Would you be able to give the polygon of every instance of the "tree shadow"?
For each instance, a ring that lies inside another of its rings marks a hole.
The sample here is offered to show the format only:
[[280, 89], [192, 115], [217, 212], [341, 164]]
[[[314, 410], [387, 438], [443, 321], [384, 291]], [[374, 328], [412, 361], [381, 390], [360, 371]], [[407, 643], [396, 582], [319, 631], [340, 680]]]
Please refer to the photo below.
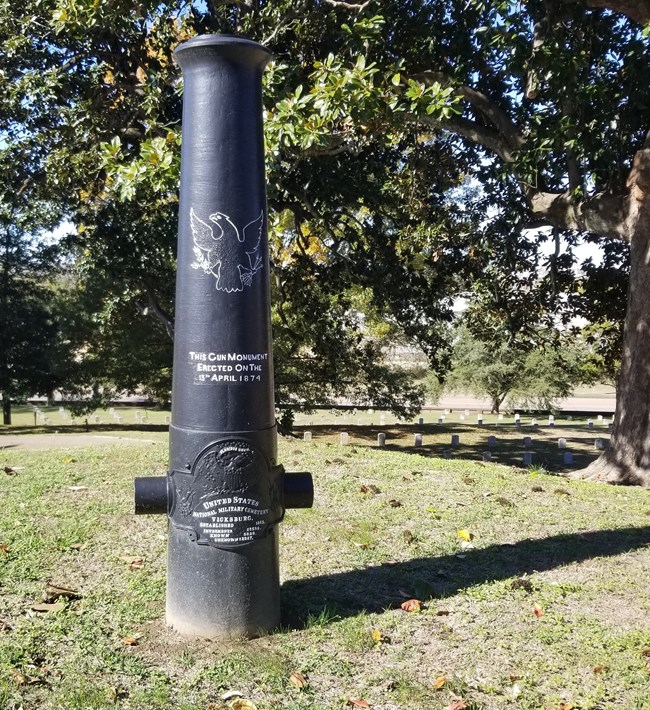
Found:
[[288, 580], [282, 586], [283, 625], [295, 629], [304, 628], [308, 618], [321, 615], [333, 618], [345, 618], [364, 612], [379, 612], [398, 607], [405, 599], [405, 594], [423, 601], [446, 598], [474, 585], [548, 570], [597, 557], [612, 557], [650, 544], [650, 526], [565, 534], [539, 539], [525, 539], [511, 545], [494, 545], [486, 548], [466, 550], [460, 555], [454, 554], [431, 558], [420, 558], [298, 580]]

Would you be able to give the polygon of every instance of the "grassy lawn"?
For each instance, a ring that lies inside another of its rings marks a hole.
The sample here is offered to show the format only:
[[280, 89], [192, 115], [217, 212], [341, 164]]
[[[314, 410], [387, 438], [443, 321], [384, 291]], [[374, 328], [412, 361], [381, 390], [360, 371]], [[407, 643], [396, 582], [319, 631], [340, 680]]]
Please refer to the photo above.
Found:
[[[124, 447], [0, 451], [0, 707], [4, 710], [134, 708], [313, 710], [371, 707], [376, 710], [465, 708], [506, 709], [650, 709], [650, 491], [568, 481], [541, 471], [557, 469], [557, 436], [567, 436], [570, 448], [586, 459], [594, 456], [593, 437], [582, 422], [561, 422], [553, 429], [492, 423], [481, 429], [462, 422], [405, 427], [386, 422], [389, 448], [375, 447], [378, 419], [348, 426], [351, 446], [337, 444], [341, 427], [315, 419], [302, 423], [313, 432], [314, 442], [281, 441], [281, 459], [288, 469], [313, 471], [316, 488], [314, 509], [288, 512], [282, 527], [283, 628], [276, 634], [250, 641], [185, 641], [164, 626], [165, 519], [132, 516], [132, 478], [165, 473], [167, 450], [162, 422], [150, 420], [155, 436], [132, 421], [117, 430], [120, 435], [146, 436], [146, 441]], [[504, 464], [520, 461], [523, 435], [533, 436], [537, 467], [528, 470]], [[477, 461], [488, 434], [500, 437], [494, 453], [502, 465]], [[78, 592], [64, 596], [41, 606], [49, 584]], [[454, 459], [440, 458], [452, 432], [462, 436]], [[405, 612], [400, 605], [412, 597], [424, 602], [420, 612]], [[19, 421], [13, 431], [54, 430]], [[424, 447], [411, 447], [415, 431], [424, 433]], [[242, 695], [221, 699], [230, 690]]]

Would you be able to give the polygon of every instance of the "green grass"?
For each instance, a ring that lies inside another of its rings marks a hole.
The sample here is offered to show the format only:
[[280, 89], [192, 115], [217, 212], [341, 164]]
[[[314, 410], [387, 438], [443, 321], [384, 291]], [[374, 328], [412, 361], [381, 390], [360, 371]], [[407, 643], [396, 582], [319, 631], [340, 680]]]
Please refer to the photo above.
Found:
[[[337, 710], [347, 707], [346, 697], [363, 698], [375, 709], [439, 710], [461, 696], [472, 709], [558, 710], [563, 702], [585, 710], [650, 709], [650, 597], [650, 492], [569, 481], [544, 472], [457, 458], [448, 461], [435, 455], [450, 432], [425, 431], [425, 450], [410, 448], [414, 429], [393, 427], [395, 449], [377, 450], [370, 425], [355, 432], [351, 446], [338, 446], [338, 431], [327, 423], [311, 442], [280, 441], [281, 459], [289, 469], [313, 471], [316, 489], [315, 508], [288, 512], [282, 529], [283, 626], [279, 632], [256, 640], [221, 642], [183, 640], [164, 626], [165, 519], [132, 516], [132, 478], [137, 475], [160, 475], [166, 467], [166, 443], [50, 451], [11, 449], [0, 452], [0, 467], [16, 467], [17, 475], [1, 474], [0, 555], [0, 708], [9, 710], [134, 708], [225, 709], [222, 693], [236, 689], [264, 710]], [[36, 612], [30, 608], [41, 601], [48, 582], [78, 590], [82, 598], [65, 601], [60, 611]], [[470, 457], [487, 432], [468, 427], [461, 435]], [[410, 596], [425, 602], [421, 613], [406, 613], [399, 605]], [[306, 675], [309, 684], [300, 690], [289, 681], [292, 671]], [[457, 533], [467, 528], [474, 537], [467, 545]], [[142, 569], [130, 569], [129, 559], [143, 559]], [[446, 683], [436, 691], [432, 682], [442, 675]], [[122, 641], [141, 634], [135, 646]]]

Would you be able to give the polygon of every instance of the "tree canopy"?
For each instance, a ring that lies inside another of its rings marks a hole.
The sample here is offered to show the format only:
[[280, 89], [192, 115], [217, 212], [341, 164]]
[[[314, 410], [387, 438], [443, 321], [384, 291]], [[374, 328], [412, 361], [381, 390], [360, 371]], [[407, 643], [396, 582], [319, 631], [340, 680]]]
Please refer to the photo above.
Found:
[[[645, 363], [650, 279], [645, 258], [650, 237], [645, 195], [648, 188], [648, 41], [642, 27], [650, 18], [648, 3], [622, 0], [489, 0], [279, 1], [250, 0], [176, 4], [144, 2], [89, 3], [84, 0], [27, 0], [17, 8], [0, 2], [0, 31], [6, 51], [0, 82], [0, 128], [4, 143], [0, 160], [21, 210], [30, 215], [37, 200], [48, 200], [75, 222], [77, 233], [70, 243], [79, 271], [90, 281], [111, 269], [114, 277], [101, 310], [103, 320], [136, 306], [169, 330], [173, 305], [169, 287], [174, 248], [181, 84], [170, 53], [178, 43], [200, 32], [236, 32], [267, 44], [275, 56], [265, 78], [266, 131], [276, 307], [275, 324], [287, 356], [287, 383], [297, 376], [291, 368], [315, 366], [314, 381], [337, 333], [349, 332], [351, 288], [369, 289], [369, 303], [423, 348], [441, 374], [449, 363], [449, 344], [439, 323], [450, 319], [453, 297], [485, 269], [485, 248], [495, 254], [508, 248], [496, 229], [493, 240], [481, 240], [479, 226], [492, 218], [489, 196], [502, 196], [511, 214], [528, 227], [551, 225], [554, 239], [567, 251], [584, 236], [629, 245], [631, 283], [616, 422], [610, 448], [591, 472], [619, 481], [648, 483], [650, 374]], [[449, 196], [470, 178], [480, 183], [486, 199], [467, 206]], [[348, 338], [345, 353], [358, 353], [357, 363], [369, 362], [368, 340]], [[566, 270], [559, 245], [549, 273], [558, 279]], [[328, 328], [309, 331], [308, 323], [326, 307]], [[368, 369], [366, 382], [373, 384], [383, 371]], [[310, 372], [302, 368], [299, 378], [308, 381]]]

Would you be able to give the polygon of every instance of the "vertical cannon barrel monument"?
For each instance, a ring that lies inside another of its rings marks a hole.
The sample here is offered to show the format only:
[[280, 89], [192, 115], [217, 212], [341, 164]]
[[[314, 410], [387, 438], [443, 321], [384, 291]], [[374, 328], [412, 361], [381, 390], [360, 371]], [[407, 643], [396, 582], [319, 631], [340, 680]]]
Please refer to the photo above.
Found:
[[280, 621], [278, 526], [287, 507], [310, 507], [314, 498], [310, 473], [286, 474], [277, 459], [270, 316], [269, 262], [262, 123], [262, 74], [271, 54], [262, 46], [248, 39], [225, 35], [202, 35], [181, 44], [174, 52], [184, 78], [183, 116], [172, 401], [168, 476], [135, 479], [135, 513], [168, 513], [167, 623], [184, 635], [209, 637], [252, 636], [276, 628]]

